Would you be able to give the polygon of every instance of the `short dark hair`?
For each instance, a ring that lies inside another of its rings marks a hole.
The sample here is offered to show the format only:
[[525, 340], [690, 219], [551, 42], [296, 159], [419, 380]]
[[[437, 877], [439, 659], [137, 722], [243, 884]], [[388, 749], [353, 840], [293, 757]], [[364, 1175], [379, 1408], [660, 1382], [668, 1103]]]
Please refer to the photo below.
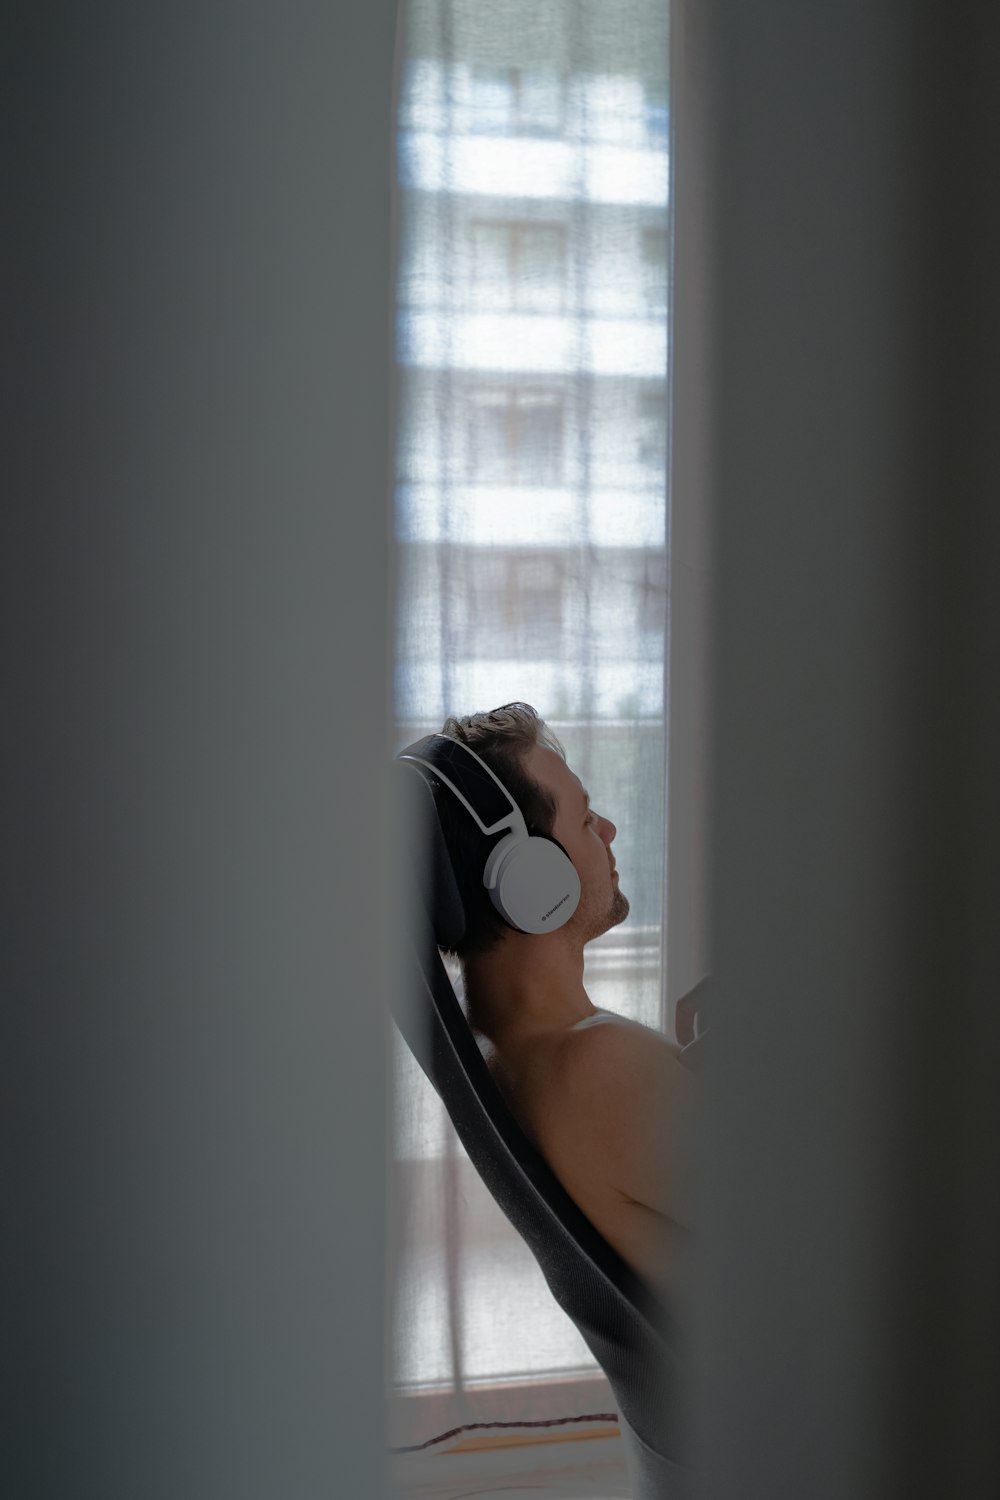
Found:
[[[531, 705], [519, 701], [495, 709], [461, 717], [448, 717], [440, 732], [469, 746], [499, 778], [520, 809], [530, 833], [551, 835], [557, 809], [555, 799], [526, 772], [523, 762], [528, 751], [540, 743], [566, 758], [562, 745]], [[504, 835], [484, 836], [447, 788], [439, 783], [434, 796], [439, 818], [466, 913], [466, 931], [453, 950], [461, 958], [472, 952], [485, 952], [497, 946], [509, 928], [494, 907], [481, 878], [489, 851]]]

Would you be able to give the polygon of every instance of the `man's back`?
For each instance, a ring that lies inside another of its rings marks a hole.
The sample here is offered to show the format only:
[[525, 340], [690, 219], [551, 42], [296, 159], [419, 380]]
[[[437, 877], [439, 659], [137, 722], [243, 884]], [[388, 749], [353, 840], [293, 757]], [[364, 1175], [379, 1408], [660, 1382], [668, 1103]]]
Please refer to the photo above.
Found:
[[490, 1069], [516, 1118], [581, 1210], [630, 1265], [662, 1291], [675, 1291], [693, 1223], [690, 1165], [693, 1098], [692, 1077], [678, 1060], [679, 1050], [660, 1033], [612, 1013], [600, 1011], [570, 1028], [530, 1037], [501, 1051], [489, 1044], [484, 1048]]

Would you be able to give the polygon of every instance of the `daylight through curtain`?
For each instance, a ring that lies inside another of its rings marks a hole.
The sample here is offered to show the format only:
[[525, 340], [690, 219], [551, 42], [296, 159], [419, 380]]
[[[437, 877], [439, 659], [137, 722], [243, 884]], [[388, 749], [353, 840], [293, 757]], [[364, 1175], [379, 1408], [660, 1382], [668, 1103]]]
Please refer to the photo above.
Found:
[[[396, 291], [399, 394], [395, 511], [398, 570], [395, 707], [399, 745], [441, 726], [445, 717], [525, 699], [553, 726], [599, 810], [617, 823], [616, 857], [632, 916], [588, 949], [587, 988], [595, 1003], [655, 1026], [663, 1024], [661, 971], [665, 818], [664, 676], [668, 563], [667, 446], [668, 173], [667, 0], [621, 0], [614, 4], [519, 0], [410, 0], [403, 10], [398, 109], [399, 272]], [[394, 1193], [401, 1250], [391, 1336], [392, 1442], [417, 1442], [464, 1421], [528, 1419], [610, 1409], [606, 1386], [581, 1338], [554, 1302], [532, 1258], [474, 1174], [434, 1093], [394, 1032]]]

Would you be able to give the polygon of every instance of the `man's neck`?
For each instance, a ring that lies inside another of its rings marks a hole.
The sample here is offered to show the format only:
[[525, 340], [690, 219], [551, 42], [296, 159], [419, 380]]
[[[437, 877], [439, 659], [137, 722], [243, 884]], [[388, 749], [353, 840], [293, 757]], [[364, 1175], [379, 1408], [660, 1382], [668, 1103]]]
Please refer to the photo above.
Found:
[[470, 1024], [489, 1039], [498, 1050], [568, 1029], [598, 1012], [585, 992], [583, 981], [583, 948], [560, 939], [557, 934], [537, 936], [510, 933], [497, 948], [486, 953], [469, 955], [463, 962], [466, 1000]]

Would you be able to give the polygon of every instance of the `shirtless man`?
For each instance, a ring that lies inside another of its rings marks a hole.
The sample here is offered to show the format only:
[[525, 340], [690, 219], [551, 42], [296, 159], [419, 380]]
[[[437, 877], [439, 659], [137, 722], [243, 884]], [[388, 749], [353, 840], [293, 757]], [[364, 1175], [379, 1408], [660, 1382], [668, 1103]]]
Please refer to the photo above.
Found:
[[[583, 1212], [626, 1261], [661, 1290], [676, 1289], [686, 1242], [694, 1225], [690, 1165], [694, 1078], [679, 1060], [680, 1049], [661, 1033], [594, 1005], [583, 986], [584, 946], [627, 917], [629, 910], [612, 849], [616, 826], [594, 807], [554, 736], [528, 705], [516, 704], [488, 713], [447, 721], [441, 732], [470, 746], [495, 772], [522, 811], [530, 832], [554, 837], [572, 861], [580, 880], [581, 896], [572, 917], [558, 930], [533, 935], [512, 928], [495, 910], [483, 885], [484, 839], [461, 808], [448, 796], [438, 797], [438, 810], [467, 913], [467, 930], [456, 951], [462, 965], [468, 1017], [492, 1072], [514, 1115]], [[682, 1011], [688, 1029], [694, 1005], [688, 996]]]

